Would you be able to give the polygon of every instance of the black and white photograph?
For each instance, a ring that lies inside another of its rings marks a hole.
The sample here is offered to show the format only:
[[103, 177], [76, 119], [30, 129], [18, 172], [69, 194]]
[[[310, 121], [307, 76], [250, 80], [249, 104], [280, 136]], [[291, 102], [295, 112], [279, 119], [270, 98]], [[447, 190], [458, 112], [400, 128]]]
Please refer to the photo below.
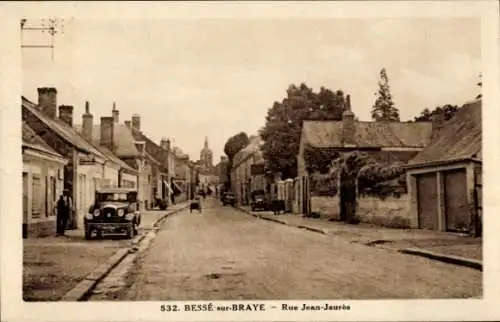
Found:
[[[2, 197], [2, 203], [15, 203], [8, 226], [19, 250], [17, 303], [25, 310], [22, 321], [37, 319], [31, 304], [43, 321], [67, 320], [270, 320], [275, 312], [278, 320], [360, 320], [362, 310], [365, 318], [383, 320], [382, 311], [387, 310], [387, 319], [411, 320], [403, 311], [421, 312], [426, 320], [445, 318], [469, 319], [466, 308], [493, 318], [500, 290], [498, 282], [499, 249], [494, 218], [498, 212], [494, 189], [498, 123], [494, 105], [498, 103], [498, 67], [485, 68], [488, 59], [498, 65], [497, 46], [498, 30], [487, 33], [487, 8], [498, 9], [497, 2], [442, 2], [442, 16], [413, 2], [377, 3], [359, 3], [301, 2], [288, 4], [293, 14], [277, 16], [284, 8], [247, 3], [176, 3], [143, 7], [132, 1], [123, 15], [99, 9], [99, 3], [62, 6], [68, 11], [31, 8], [31, 14], [19, 15], [15, 29], [19, 67], [19, 89], [9, 110], [18, 119], [2, 119], [2, 141], [6, 142], [1, 155], [16, 155], [4, 172], [13, 183], [2, 188], [19, 191]], [[323, 5], [344, 12], [330, 15], [314, 7]], [[66, 310], [58, 318], [59, 305], [85, 305]], [[424, 307], [400, 300], [419, 300], [429, 304]], [[106, 10], [127, 6], [107, 3]]]

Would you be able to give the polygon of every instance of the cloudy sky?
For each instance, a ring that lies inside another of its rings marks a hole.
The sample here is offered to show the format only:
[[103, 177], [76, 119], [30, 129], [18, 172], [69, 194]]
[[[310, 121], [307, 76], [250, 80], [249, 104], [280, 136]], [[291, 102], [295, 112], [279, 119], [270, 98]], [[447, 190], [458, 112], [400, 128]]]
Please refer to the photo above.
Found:
[[[89, 101], [94, 120], [110, 115], [113, 101], [117, 104], [122, 122], [136, 112], [141, 115], [143, 131], [155, 141], [167, 136], [186, 153], [196, 160], [206, 135], [214, 152], [214, 160], [218, 161], [227, 138], [241, 130], [254, 135], [263, 124], [267, 109], [282, 99], [289, 84], [304, 82], [315, 89], [322, 86], [335, 90], [340, 89], [350, 94], [354, 113], [362, 120], [369, 120], [380, 69], [387, 69], [394, 100], [403, 120], [411, 119], [425, 108], [447, 103], [459, 105], [476, 96], [481, 54], [480, 21], [476, 19], [443, 18], [407, 19], [276, 19], [108, 20], [81, 20], [65, 21], [64, 34], [56, 36], [55, 58], [51, 61], [50, 50], [23, 49], [23, 95], [36, 102], [36, 87], [55, 86], [58, 90], [58, 104], [74, 105], [75, 109], [75, 123], [80, 123], [85, 100]], [[24, 44], [43, 43], [50, 40], [37, 32], [24, 32]], [[37, 21], [27, 21], [34, 25]]]

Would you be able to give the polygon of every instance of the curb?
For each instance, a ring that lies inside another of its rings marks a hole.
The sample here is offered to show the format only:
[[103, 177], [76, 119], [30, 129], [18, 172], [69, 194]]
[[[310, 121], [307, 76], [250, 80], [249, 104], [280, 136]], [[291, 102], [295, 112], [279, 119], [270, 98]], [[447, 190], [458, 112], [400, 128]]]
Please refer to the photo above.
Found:
[[179, 212], [188, 208], [188, 204], [184, 206], [170, 212], [167, 211], [167, 213], [159, 218], [154, 222], [152, 226], [152, 230], [158, 229], [161, 222], [165, 220], [166, 218]]
[[483, 266], [482, 261], [460, 257], [458, 256], [448, 255], [436, 253], [429, 251], [421, 249], [413, 248], [407, 248], [405, 249], [401, 249], [398, 251], [405, 254], [409, 254], [423, 257], [436, 260], [443, 262], [471, 268], [482, 271]]
[[307, 230], [310, 231], [322, 234], [328, 234], [328, 231], [327, 231], [323, 229], [310, 226], [302, 225], [297, 225], [299, 226], [289, 224], [286, 220], [277, 219], [263, 215], [255, 214], [252, 212], [243, 208], [237, 207], [236, 208], [236, 209], [258, 218], [269, 221], [278, 223], [280, 224]]
[[[105, 263], [99, 266], [88, 275], [72, 289], [61, 298], [61, 301], [85, 301], [86, 298], [97, 284], [105, 277], [129, 254], [135, 253], [138, 249], [145, 249], [138, 244], [144, 240], [147, 246], [151, 240], [155, 237], [155, 233], [150, 231], [148, 233], [136, 236], [131, 240], [132, 246], [120, 249], [107, 259]], [[188, 208], [184, 206], [167, 213], [156, 220], [153, 225], [153, 229], [158, 228], [160, 222], [164, 220], [169, 216]]]
[[95, 285], [101, 280], [115, 267], [126, 257], [129, 252], [129, 248], [124, 248], [119, 250], [113, 255], [103, 264], [102, 264], [88, 275], [79, 283], [71, 290], [62, 297], [60, 301], [80, 301], [84, 299], [90, 292]]
[[268, 217], [264, 215], [257, 215], [259, 218], [265, 220], [281, 224], [286, 225], [290, 225], [284, 220], [277, 219], [270, 217]]
[[299, 225], [295, 227], [297, 227], [303, 229], [309, 230], [310, 231], [319, 233], [324, 234], [326, 235], [328, 232], [326, 230], [319, 228], [303, 225]]

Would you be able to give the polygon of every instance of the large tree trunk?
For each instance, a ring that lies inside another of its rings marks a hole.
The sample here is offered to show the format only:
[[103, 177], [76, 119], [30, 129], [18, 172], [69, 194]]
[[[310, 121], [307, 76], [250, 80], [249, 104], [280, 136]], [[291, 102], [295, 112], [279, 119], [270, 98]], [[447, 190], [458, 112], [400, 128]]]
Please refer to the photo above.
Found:
[[356, 214], [356, 206], [357, 202], [356, 197], [356, 185], [349, 182], [350, 183], [342, 183], [340, 190], [340, 214], [341, 220], [345, 221], [351, 224], [357, 223]]

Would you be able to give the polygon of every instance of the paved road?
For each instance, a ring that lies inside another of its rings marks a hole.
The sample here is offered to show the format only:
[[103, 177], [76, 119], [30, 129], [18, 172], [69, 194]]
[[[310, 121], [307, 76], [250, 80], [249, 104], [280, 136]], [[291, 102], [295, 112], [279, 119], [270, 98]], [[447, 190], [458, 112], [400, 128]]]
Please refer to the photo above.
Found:
[[184, 211], [168, 219], [146, 252], [138, 258], [136, 270], [131, 277], [133, 284], [119, 297], [124, 300], [203, 300], [290, 299], [370, 299], [411, 298], [457, 298], [479, 296], [483, 293], [481, 272], [471, 269], [438, 262], [418, 257], [351, 243], [341, 237], [327, 236], [254, 218], [231, 208], [219, 206], [216, 200], [206, 200], [202, 214]]

